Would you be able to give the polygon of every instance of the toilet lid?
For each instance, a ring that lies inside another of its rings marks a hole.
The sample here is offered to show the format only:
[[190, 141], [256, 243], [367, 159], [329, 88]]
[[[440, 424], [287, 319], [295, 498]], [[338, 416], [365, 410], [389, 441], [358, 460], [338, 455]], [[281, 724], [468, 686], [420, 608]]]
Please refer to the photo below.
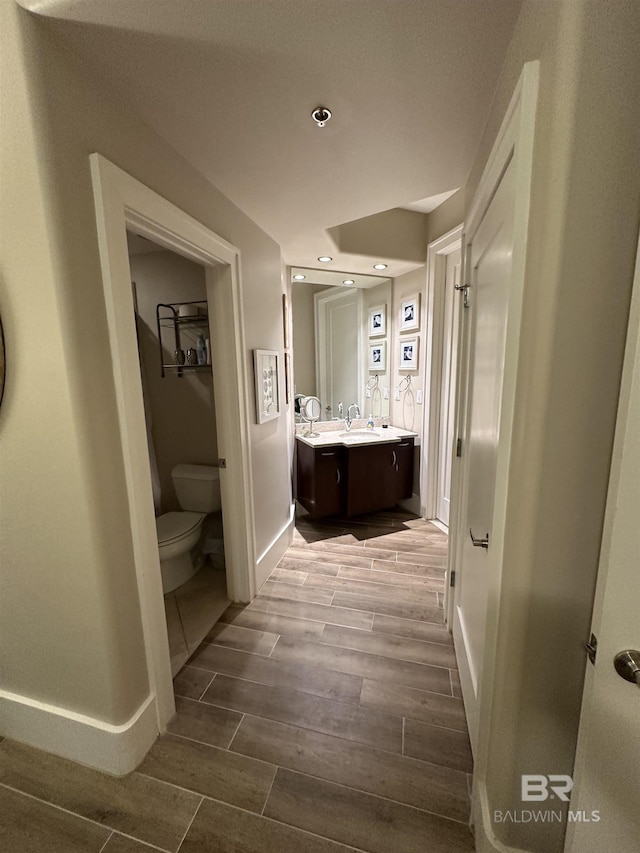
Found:
[[158, 541], [158, 545], [164, 545], [184, 537], [197, 528], [204, 518], [206, 514], [195, 512], [183, 511], [181, 512], [170, 512], [162, 515], [156, 518], [156, 522]]

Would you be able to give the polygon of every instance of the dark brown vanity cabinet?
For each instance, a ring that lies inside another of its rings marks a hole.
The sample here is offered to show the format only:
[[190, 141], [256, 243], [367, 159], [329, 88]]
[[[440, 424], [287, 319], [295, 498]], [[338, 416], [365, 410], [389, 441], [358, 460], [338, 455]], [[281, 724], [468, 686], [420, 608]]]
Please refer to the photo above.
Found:
[[395, 502], [411, 498], [413, 491], [414, 463], [414, 438], [410, 437], [402, 440], [391, 448], [395, 451], [396, 457], [395, 462], [391, 462], [395, 471], [395, 475], [392, 479], [392, 487], [396, 498]]
[[393, 443], [348, 446], [338, 445], [313, 448], [301, 441], [297, 441], [297, 499], [314, 518], [335, 515], [355, 516], [391, 507], [412, 495], [414, 440], [412, 436]]
[[411, 497], [413, 481], [413, 452], [414, 438], [409, 438], [396, 443], [349, 447], [347, 451], [346, 478], [347, 482], [346, 515], [350, 516], [373, 512], [393, 506], [401, 500]]
[[343, 461], [344, 447], [339, 445], [314, 448], [298, 440], [297, 445], [297, 498], [301, 505], [314, 517], [344, 514], [344, 493], [343, 482], [344, 478]]

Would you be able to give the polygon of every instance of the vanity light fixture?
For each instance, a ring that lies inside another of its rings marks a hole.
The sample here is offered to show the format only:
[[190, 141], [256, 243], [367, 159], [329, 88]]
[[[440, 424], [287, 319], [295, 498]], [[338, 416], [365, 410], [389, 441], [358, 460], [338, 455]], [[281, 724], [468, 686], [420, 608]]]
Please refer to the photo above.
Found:
[[323, 263], [327, 263], [331, 262], [334, 258], [327, 256], [320, 256], [319, 258], [318, 256], [318, 261]]
[[293, 276], [293, 279], [297, 281], [301, 281], [306, 279], [306, 276], [301, 274], [297, 274]]
[[351, 279], [346, 279], [348, 280], [343, 280], [343, 284], [346, 285], [351, 285], [355, 284], [355, 281]]
[[378, 263], [373, 265], [373, 268], [377, 270], [382, 270], [387, 269], [387, 264]]

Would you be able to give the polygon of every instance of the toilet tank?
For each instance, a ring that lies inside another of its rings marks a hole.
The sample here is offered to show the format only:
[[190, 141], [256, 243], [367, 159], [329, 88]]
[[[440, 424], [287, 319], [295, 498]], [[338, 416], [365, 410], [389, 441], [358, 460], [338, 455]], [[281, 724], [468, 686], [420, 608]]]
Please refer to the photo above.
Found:
[[173, 468], [171, 474], [177, 498], [181, 508], [187, 511], [209, 513], [221, 510], [221, 503], [219, 483], [219, 468], [203, 465], [179, 464]]

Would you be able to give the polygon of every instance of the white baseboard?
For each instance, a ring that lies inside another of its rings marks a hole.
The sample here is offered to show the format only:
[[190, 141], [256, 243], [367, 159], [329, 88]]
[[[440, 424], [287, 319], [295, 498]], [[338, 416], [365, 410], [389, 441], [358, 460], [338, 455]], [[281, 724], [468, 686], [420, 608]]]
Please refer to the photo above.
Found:
[[293, 535], [295, 524], [295, 503], [292, 503], [290, 508], [289, 519], [280, 532], [275, 538], [270, 545], [257, 560], [256, 569], [256, 590], [258, 591], [267, 579], [282, 557], [293, 540]]
[[429, 519], [430, 523], [435, 526], [448, 536], [449, 534], [449, 528], [442, 522], [437, 519]]
[[2, 734], [11, 739], [116, 776], [122, 776], [134, 770], [141, 761], [159, 734], [155, 696], [149, 696], [132, 717], [122, 725], [116, 726], [97, 719], [44, 703], [16, 694], [0, 690], [0, 716]]
[[474, 780], [474, 795], [472, 805], [472, 822], [475, 838], [475, 847], [476, 853], [531, 853], [522, 848], [506, 845], [497, 839], [492, 829], [490, 817], [491, 813], [485, 783], [479, 780]]

